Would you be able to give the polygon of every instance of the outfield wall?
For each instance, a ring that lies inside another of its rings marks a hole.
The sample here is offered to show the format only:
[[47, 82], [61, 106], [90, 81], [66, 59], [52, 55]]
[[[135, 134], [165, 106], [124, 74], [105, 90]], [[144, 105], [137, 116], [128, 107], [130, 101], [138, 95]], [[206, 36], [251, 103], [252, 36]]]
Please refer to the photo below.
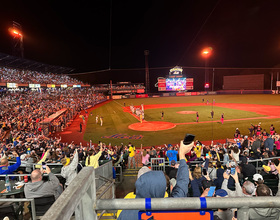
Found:
[[245, 90], [243, 89], [250, 90], [259, 90], [259, 89], [263, 90], [264, 88], [264, 74], [256, 74], [252, 75], [242, 75], [224, 76], [223, 79], [224, 83], [223, 85], [223, 89], [228, 90]]
[[177, 92], [163, 93], [149, 94], [129, 95], [113, 95], [112, 98], [115, 99], [123, 99], [146, 98], [150, 98], [163, 97], [188, 96], [192, 96], [211, 95], [229, 95], [234, 94], [232, 95], [241, 94], [278, 94], [278, 91], [276, 90], [221, 90], [217, 91], [213, 91], [215, 92], [210, 91], [206, 92], [205, 91], [199, 92]]

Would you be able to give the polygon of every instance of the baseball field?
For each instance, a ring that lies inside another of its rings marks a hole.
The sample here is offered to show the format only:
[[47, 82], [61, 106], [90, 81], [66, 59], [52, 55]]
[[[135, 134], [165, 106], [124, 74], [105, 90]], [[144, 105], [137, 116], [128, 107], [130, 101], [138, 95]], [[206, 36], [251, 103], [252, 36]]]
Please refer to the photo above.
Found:
[[[137, 99], [126, 99], [109, 101], [90, 109], [86, 123], [83, 128], [83, 132], [79, 133], [78, 125], [82, 119], [77, 117], [70, 127], [60, 134], [64, 140], [69, 140], [73, 139], [77, 142], [89, 142], [91, 139], [94, 144], [100, 141], [107, 143], [118, 144], [122, 143], [126, 144], [130, 142], [138, 147], [142, 144], [146, 146], [169, 144], [176, 144], [188, 133], [196, 134], [196, 139], [201, 141], [220, 140], [224, 140], [227, 138], [232, 138], [236, 128], [239, 128], [242, 134], [247, 135], [251, 124], [257, 124], [260, 122], [263, 129], [268, 131], [272, 123], [278, 132], [280, 125], [280, 95], [210, 95], [207, 96], [173, 97], [168, 97]], [[137, 108], [144, 107], [145, 117], [141, 124], [139, 117], [130, 112], [130, 104]], [[196, 111], [199, 115], [199, 121], [196, 123]], [[224, 124], [221, 123], [221, 115], [224, 114]], [[103, 119], [102, 127], [100, 121], [101, 116]], [[213, 111], [214, 115], [212, 120], [211, 111]], [[161, 113], [164, 112], [163, 119]], [[98, 115], [98, 121], [95, 120]]]

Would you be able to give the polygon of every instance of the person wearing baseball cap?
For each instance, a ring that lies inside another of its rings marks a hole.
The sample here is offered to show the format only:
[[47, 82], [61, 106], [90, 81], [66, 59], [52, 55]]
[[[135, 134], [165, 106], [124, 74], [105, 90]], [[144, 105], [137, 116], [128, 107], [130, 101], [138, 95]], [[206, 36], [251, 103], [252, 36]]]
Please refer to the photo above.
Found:
[[[232, 219], [234, 215], [233, 211], [230, 209], [218, 209], [218, 211], [215, 211], [214, 214], [214, 219]], [[217, 189], [215, 193], [215, 197], [228, 197], [228, 194], [226, 190], [222, 189]]]
[[166, 170], [165, 171], [168, 177], [171, 179], [173, 178], [176, 179], [178, 169], [175, 167], [176, 163], [176, 162], [175, 160], [171, 160], [170, 164], [172, 165], [170, 167], [166, 167]]

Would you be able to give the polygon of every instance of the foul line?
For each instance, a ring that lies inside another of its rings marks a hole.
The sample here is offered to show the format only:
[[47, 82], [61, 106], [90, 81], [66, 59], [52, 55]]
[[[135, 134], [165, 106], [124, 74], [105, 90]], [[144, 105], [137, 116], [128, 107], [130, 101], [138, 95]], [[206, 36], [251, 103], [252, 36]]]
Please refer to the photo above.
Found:
[[[261, 117], [249, 118], [233, 119], [224, 120], [224, 122], [237, 121], [253, 120], [258, 119], [265, 119], [280, 118], [280, 117], [274, 116], [267, 116], [265, 117]], [[190, 124], [194, 124], [205, 123], [222, 122], [219, 120], [214, 120], [216, 121], [212, 120], [214, 121], [209, 121], [193, 122], [178, 123], [174, 123], [174, 124], [179, 125]]]

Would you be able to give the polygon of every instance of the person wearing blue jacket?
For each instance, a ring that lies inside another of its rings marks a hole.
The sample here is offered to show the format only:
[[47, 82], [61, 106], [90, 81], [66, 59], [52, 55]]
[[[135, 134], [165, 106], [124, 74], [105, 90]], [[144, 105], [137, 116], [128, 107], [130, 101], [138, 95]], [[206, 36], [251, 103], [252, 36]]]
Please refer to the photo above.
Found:
[[[165, 193], [168, 185], [164, 173], [161, 171], [151, 171], [145, 173], [138, 178], [135, 184], [136, 190], [136, 198], [160, 198], [164, 199]], [[171, 193], [170, 197], [187, 197], [189, 180], [189, 169], [186, 163], [185, 153], [186, 154], [191, 151], [192, 147], [194, 146], [194, 142], [188, 145], [184, 145], [182, 140], [181, 142], [179, 152], [180, 163], [177, 174], [177, 182]], [[138, 214], [139, 210], [124, 210], [119, 214], [118, 220], [138, 220]]]
[[13, 151], [12, 153], [15, 158], [16, 156], [16, 163], [10, 166], [9, 167], [8, 159], [6, 158], [2, 158], [1, 160], [0, 171], [0, 175], [7, 174], [13, 174], [14, 170], [15, 172], [21, 164], [21, 161], [19, 156], [16, 151]]

